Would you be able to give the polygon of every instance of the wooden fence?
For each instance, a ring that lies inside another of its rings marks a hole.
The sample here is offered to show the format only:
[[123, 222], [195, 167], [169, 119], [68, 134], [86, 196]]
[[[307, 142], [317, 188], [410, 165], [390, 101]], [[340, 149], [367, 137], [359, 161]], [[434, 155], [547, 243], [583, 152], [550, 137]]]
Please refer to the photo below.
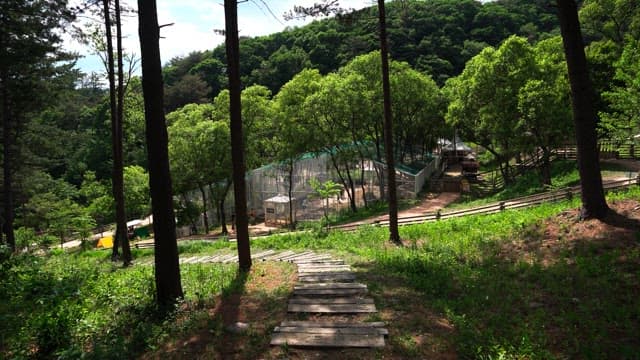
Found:
[[[399, 226], [415, 224], [473, 215], [498, 213], [505, 210], [526, 208], [542, 204], [560, 201], [578, 196], [580, 196], [581, 190], [579, 185], [574, 187], [566, 188], [533, 195], [508, 200], [471, 208], [444, 212], [440, 211], [425, 213], [424, 215], [401, 217], [397, 220]], [[635, 178], [616, 181], [611, 181], [603, 183], [605, 191], [611, 191], [621, 189], [640, 184], [640, 178]], [[346, 231], [352, 231], [357, 229], [360, 225], [348, 225], [340, 225], [331, 227], [331, 229]], [[388, 220], [376, 221], [369, 224], [375, 226], [388, 226]]]

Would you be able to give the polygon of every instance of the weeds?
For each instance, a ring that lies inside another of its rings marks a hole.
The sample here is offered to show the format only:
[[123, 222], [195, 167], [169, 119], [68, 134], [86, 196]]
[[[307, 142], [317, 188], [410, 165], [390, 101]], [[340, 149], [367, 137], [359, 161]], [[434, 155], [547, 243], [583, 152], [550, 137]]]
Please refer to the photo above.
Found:
[[[423, 336], [432, 320], [418, 312], [406, 314], [404, 320], [385, 318], [391, 331], [388, 348], [382, 351], [398, 358], [422, 357], [426, 351], [421, 341], [446, 349], [443, 344], [452, 343], [457, 356], [464, 358], [503, 359], [596, 358], [618, 357], [635, 358], [640, 351], [638, 339], [640, 312], [638, 272], [640, 249], [636, 236], [627, 247], [616, 247], [605, 241], [575, 241], [575, 232], [569, 226], [557, 225], [563, 237], [551, 262], [543, 262], [537, 251], [545, 251], [543, 224], [551, 217], [579, 206], [579, 199], [521, 210], [454, 219], [402, 227], [400, 236], [412, 246], [401, 248], [388, 246], [388, 229], [366, 225], [352, 233], [331, 231], [319, 236], [312, 232], [282, 234], [252, 240], [252, 250], [265, 249], [315, 250], [335, 254], [356, 265], [361, 277], [370, 280], [369, 289], [382, 311], [372, 320], [381, 320], [385, 310], [394, 314], [417, 310], [437, 314], [455, 329], [448, 333]], [[5, 358], [118, 358], [125, 354], [134, 357], [145, 351], [162, 352], [162, 345], [184, 337], [203, 327], [217, 349], [225, 347], [224, 311], [212, 318], [208, 314], [219, 295], [225, 301], [251, 290], [255, 307], [249, 317], [263, 323], [264, 328], [252, 328], [245, 337], [232, 339], [245, 341], [245, 353], [258, 358], [268, 347], [263, 339], [279, 318], [270, 315], [285, 311], [282, 304], [290, 289], [273, 283], [269, 276], [289, 276], [292, 268], [269, 268], [260, 264], [248, 275], [238, 277], [233, 266], [210, 264], [185, 264], [181, 266], [185, 303], [171, 317], [159, 317], [154, 307], [154, 283], [152, 267], [138, 266], [125, 269], [112, 264], [107, 253], [99, 251], [72, 253], [53, 251], [48, 255], [40, 257], [21, 255], [0, 262], [0, 323], [0, 348]], [[181, 254], [197, 254], [235, 250], [235, 244], [227, 242], [184, 242], [180, 247]], [[610, 194], [609, 200], [640, 199], [640, 186], [628, 191]], [[513, 256], [504, 255], [511, 246], [521, 250]], [[153, 250], [140, 250], [135, 256], [149, 256]], [[533, 253], [531, 259], [518, 256], [527, 252]], [[285, 357], [293, 350], [285, 347], [282, 351]]]

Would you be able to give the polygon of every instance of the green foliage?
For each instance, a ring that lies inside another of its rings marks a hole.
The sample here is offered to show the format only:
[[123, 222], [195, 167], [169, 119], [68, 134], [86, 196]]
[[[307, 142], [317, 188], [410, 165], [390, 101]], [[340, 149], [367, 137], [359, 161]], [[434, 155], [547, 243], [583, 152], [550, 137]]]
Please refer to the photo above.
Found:
[[[460, 73], [469, 59], [487, 45], [495, 46], [509, 36], [515, 34], [534, 39], [543, 39], [556, 30], [557, 25], [554, 11], [541, 1], [510, 0], [484, 3], [471, 0], [432, 0], [420, 1], [390, 2], [387, 7], [387, 19], [391, 57], [399, 61], [406, 62], [422, 73], [430, 75], [439, 84]], [[264, 85], [275, 93], [296, 74], [305, 68], [317, 69], [324, 74], [335, 71], [360, 55], [368, 53], [378, 48], [379, 44], [374, 30], [377, 26], [376, 7], [368, 7], [340, 19], [323, 19], [299, 28], [288, 29], [279, 33], [253, 38], [242, 38], [240, 44], [240, 66], [242, 82], [248, 86], [256, 84]], [[164, 70], [165, 82], [171, 87], [187, 74], [198, 74], [205, 79], [215, 95], [227, 85], [222, 64], [226, 64], [224, 46], [219, 46], [212, 51], [193, 52], [184, 57], [172, 59]]]
[[561, 39], [557, 37], [539, 42], [534, 48], [524, 38], [510, 37], [498, 48], [485, 48], [481, 53], [470, 60], [461, 75], [448, 81], [444, 89], [450, 102], [446, 116], [447, 122], [459, 129], [465, 139], [471, 140], [481, 145], [494, 155], [507, 182], [511, 181], [508, 163], [517, 153], [536, 153], [540, 148], [543, 153], [543, 165], [548, 170], [548, 162], [551, 149], [570, 137], [571, 131], [570, 105], [568, 96], [569, 88], [566, 76], [566, 66], [561, 55]]
[[79, 191], [80, 194], [86, 207], [87, 212], [94, 220], [97, 224], [104, 225], [113, 222], [115, 219], [115, 203], [111, 194], [110, 187], [102, 182], [97, 180], [94, 171], [88, 171], [84, 174], [82, 184]]
[[[161, 318], [155, 308], [153, 271], [151, 267], [116, 268], [102, 251], [92, 251], [75, 255], [62, 252], [45, 257], [21, 256], [0, 264], [4, 276], [0, 280], [0, 295], [4, 300], [0, 306], [0, 317], [5, 325], [0, 331], [2, 355], [13, 359], [42, 358], [76, 358], [80, 357], [92, 359], [119, 358], [124, 353], [134, 356], [161, 343], [172, 333], [179, 333], [180, 325], [174, 323], [174, 317]], [[231, 266], [201, 265], [183, 266], [181, 275], [187, 302], [199, 303], [210, 300], [231, 284], [235, 276], [235, 269]], [[184, 322], [199, 314], [195, 311], [181, 315]], [[120, 315], [114, 319], [113, 313]]]
[[139, 166], [126, 166], [123, 173], [124, 179], [125, 212], [129, 218], [142, 218], [150, 213], [149, 177], [145, 169]]
[[198, 75], [187, 73], [174, 84], [166, 86], [165, 97], [165, 108], [167, 112], [170, 112], [188, 104], [203, 104], [208, 102], [208, 97], [210, 90], [207, 83]]
[[16, 241], [16, 248], [19, 250], [25, 249], [29, 250], [33, 245], [37, 245], [39, 238], [36, 234], [35, 230], [32, 228], [19, 227], [21, 228], [16, 229], [15, 233]]
[[323, 207], [325, 218], [328, 222], [328, 200], [332, 197], [339, 195], [343, 191], [343, 187], [339, 184], [336, 183], [331, 180], [328, 180], [322, 183], [315, 178], [311, 178], [310, 181], [310, 185], [314, 192], [314, 196], [324, 200]]
[[612, 137], [619, 140], [627, 140], [632, 138], [637, 134], [640, 129], [640, 50], [638, 50], [640, 45], [640, 39], [634, 39], [631, 37], [627, 37], [625, 45], [619, 60], [615, 64], [615, 75], [616, 85], [612, 86], [611, 90], [604, 93], [603, 97], [609, 104], [609, 111], [600, 114], [604, 121], [602, 121], [604, 130]]

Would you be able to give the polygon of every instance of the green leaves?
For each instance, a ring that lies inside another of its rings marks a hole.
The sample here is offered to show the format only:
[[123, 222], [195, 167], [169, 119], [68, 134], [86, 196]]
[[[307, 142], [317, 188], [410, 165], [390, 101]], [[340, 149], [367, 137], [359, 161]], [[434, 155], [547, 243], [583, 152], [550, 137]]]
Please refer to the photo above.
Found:
[[[447, 122], [457, 127], [465, 138], [480, 144], [497, 157], [499, 161], [507, 170], [508, 162], [515, 154], [536, 151], [538, 147], [549, 149], [571, 136], [571, 125], [568, 81], [566, 77], [566, 65], [562, 56], [561, 39], [557, 37], [542, 41], [535, 46], [531, 46], [525, 38], [509, 37], [498, 49], [486, 48], [468, 62], [466, 68], [460, 76], [447, 81], [444, 91], [450, 101], [446, 117]], [[507, 178], [509, 174], [502, 172]]]

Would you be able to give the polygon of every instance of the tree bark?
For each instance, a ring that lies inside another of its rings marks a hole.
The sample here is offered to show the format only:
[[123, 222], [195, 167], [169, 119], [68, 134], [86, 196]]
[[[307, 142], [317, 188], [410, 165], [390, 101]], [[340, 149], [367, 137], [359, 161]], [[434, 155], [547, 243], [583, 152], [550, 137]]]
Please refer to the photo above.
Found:
[[237, 4], [236, 0], [224, 0], [225, 17], [226, 51], [228, 70], [230, 101], [230, 124], [234, 195], [235, 201], [235, 216], [239, 266], [240, 271], [248, 271], [252, 265], [250, 253], [245, 178], [245, 165], [241, 108], [241, 89], [240, 76]]
[[581, 218], [585, 219], [592, 218], [601, 219], [605, 217], [609, 209], [606, 202], [602, 182], [596, 133], [597, 115], [593, 106], [594, 94], [588, 72], [586, 59], [578, 15], [576, 0], [557, 0], [558, 14], [570, 81], [573, 115], [577, 144], [578, 166], [582, 191], [581, 192], [582, 205]]
[[388, 188], [389, 210], [389, 221], [390, 241], [395, 244], [401, 245], [398, 228], [398, 213], [397, 194], [395, 174], [393, 143], [393, 131], [391, 101], [389, 75], [389, 65], [386, 26], [386, 17], [384, 0], [378, 0], [380, 36], [381, 63], [382, 67], [383, 91], [384, 119], [384, 131], [385, 151], [387, 167]]
[[[330, 155], [331, 162], [343, 186], [344, 190], [347, 194], [350, 204], [353, 204], [351, 200], [353, 196], [351, 192], [353, 187], [349, 185], [348, 179], [346, 179], [342, 172], [338, 163], [339, 159], [337, 159], [335, 155], [329, 149], [328, 151]], [[355, 201], [353, 206], [350, 205], [353, 213], [357, 212], [357, 208], [355, 206]], [[347, 166], [347, 172], [348, 170], [348, 164]]]
[[119, 164], [118, 157], [119, 150], [118, 135], [118, 115], [116, 94], [115, 67], [113, 53], [113, 44], [111, 27], [112, 25], [110, 16], [110, 0], [103, 0], [103, 12], [106, 36], [107, 52], [107, 70], [109, 86], [110, 119], [111, 123], [112, 149], [113, 164], [112, 167], [112, 194], [114, 198], [116, 209], [116, 231], [113, 237], [112, 261], [116, 261], [119, 256], [119, 246], [123, 243], [122, 239], [127, 236], [126, 221], [126, 217], [124, 217], [124, 206], [120, 206], [123, 202], [123, 187], [122, 170], [118, 171]]
[[5, 234], [6, 242], [12, 252], [16, 251], [14, 228], [13, 230], [14, 218], [14, 206], [13, 183], [12, 175], [13, 171], [12, 162], [13, 161], [12, 154], [13, 141], [12, 132], [12, 121], [10, 101], [7, 81], [8, 81], [7, 71], [3, 68], [0, 77], [0, 84], [2, 87], [2, 115], [3, 137], [3, 184], [4, 196], [3, 203], [4, 207], [3, 232]]
[[363, 204], [366, 209], [368, 207], [368, 203], [366, 195], [365, 176], [365, 159], [363, 154], [361, 154], [361, 164], [360, 183], [361, 187]]
[[123, 50], [122, 45], [121, 15], [120, 0], [114, 0], [116, 21], [116, 52], [118, 65], [117, 90], [117, 102], [116, 131], [114, 134], [114, 144], [117, 144], [117, 152], [114, 157], [114, 171], [118, 173], [117, 180], [117, 187], [119, 199], [114, 197], [118, 208], [116, 212], [117, 224], [123, 231], [120, 239], [122, 247], [123, 261], [123, 265], [127, 266], [131, 264], [132, 259], [126, 224], [126, 219], [124, 189], [123, 169], [124, 165], [123, 156], [123, 144], [124, 90]]
[[207, 205], [207, 201], [206, 192], [203, 186], [199, 186], [199, 190], [200, 190], [203, 202], [203, 218], [205, 231], [205, 235], [209, 233], [209, 223], [208, 219], [207, 210], [208, 206]]
[[138, 0], [139, 32], [141, 47], [142, 69], [142, 83], [144, 99], [147, 147], [148, 155], [150, 191], [152, 203], [154, 238], [155, 242], [155, 281], [157, 302], [162, 309], [169, 309], [175, 304], [176, 300], [183, 297], [180, 274], [176, 234], [176, 229], [168, 153], [168, 137], [164, 112], [162, 70], [160, 56], [159, 41], [160, 29], [158, 24], [156, 0]]
[[356, 198], [355, 187], [354, 181], [349, 169], [349, 161], [345, 159], [344, 161], [346, 170], [346, 173], [348, 181], [350, 192], [349, 200], [351, 209], [353, 213], [357, 212]]
[[288, 175], [289, 179], [288, 193], [289, 199], [289, 218], [290, 222], [289, 227], [292, 231], [296, 228], [296, 224], [293, 217], [293, 176], [294, 171], [295, 163], [293, 159], [289, 159]]
[[541, 147], [542, 152], [541, 167], [541, 176], [543, 185], [552, 186], [551, 168], [551, 152], [549, 148], [545, 147]]
[[224, 189], [219, 198], [218, 204], [218, 208], [219, 216], [221, 227], [221, 233], [225, 235], [228, 234], [228, 229], [226, 224], [225, 201], [226, 198], [228, 193], [231, 186], [231, 182], [227, 182]]

